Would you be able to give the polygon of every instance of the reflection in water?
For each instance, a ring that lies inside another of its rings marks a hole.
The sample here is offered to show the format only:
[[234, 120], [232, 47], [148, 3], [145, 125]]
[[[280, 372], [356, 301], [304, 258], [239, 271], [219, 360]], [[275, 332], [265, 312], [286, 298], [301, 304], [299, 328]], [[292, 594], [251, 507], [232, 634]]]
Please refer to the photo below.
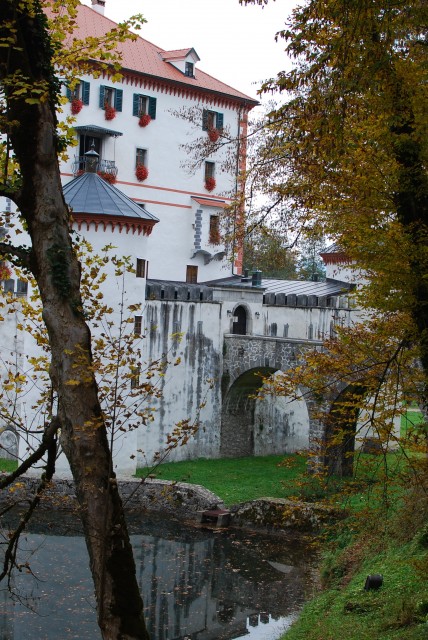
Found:
[[[159, 519], [147, 521], [145, 516], [144, 522], [130, 523], [138, 576], [144, 600], [146, 620], [153, 640], [223, 640], [246, 637], [250, 640], [275, 640], [290, 623], [311, 587], [312, 571], [307, 551], [283, 538], [254, 535], [232, 530], [224, 532], [203, 531], [184, 527], [174, 522], [165, 522]], [[6, 590], [1, 591], [0, 640], [55, 639], [97, 640], [100, 636], [96, 623], [95, 607], [84, 541], [78, 534], [76, 522], [67, 521], [57, 525], [42, 523], [33, 525], [32, 532], [22, 540], [20, 562], [28, 562], [37, 579], [24, 567], [23, 571], [14, 573], [13, 596]]]

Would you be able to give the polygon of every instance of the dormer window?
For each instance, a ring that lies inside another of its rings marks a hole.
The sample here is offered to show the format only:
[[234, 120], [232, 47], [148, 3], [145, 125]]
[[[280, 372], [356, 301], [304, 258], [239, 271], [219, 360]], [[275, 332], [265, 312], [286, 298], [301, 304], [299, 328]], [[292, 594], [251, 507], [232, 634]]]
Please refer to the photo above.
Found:
[[189, 77], [194, 77], [194, 64], [191, 62], [187, 62], [186, 60], [185, 67], [185, 75]]
[[177, 69], [184, 75], [191, 78], [195, 78], [195, 66], [200, 59], [194, 48], [189, 49], [184, 49], [168, 51], [161, 51], [159, 52], [163, 60], [174, 66]]

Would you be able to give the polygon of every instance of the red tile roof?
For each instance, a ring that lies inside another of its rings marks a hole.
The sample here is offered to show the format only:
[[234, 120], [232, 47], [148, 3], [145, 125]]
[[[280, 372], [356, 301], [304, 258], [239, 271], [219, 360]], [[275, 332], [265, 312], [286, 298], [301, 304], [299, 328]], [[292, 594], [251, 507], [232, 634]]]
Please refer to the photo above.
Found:
[[[197, 68], [194, 69], [195, 77], [186, 76], [171, 64], [162, 59], [162, 53], [169, 55], [174, 52], [164, 50], [139, 36], [136, 41], [128, 41], [118, 44], [118, 49], [122, 57], [122, 66], [124, 70], [128, 70], [139, 75], [164, 80], [175, 85], [179, 84], [192, 90], [220, 94], [233, 100], [246, 103], [250, 108], [258, 104], [256, 100], [236, 90]], [[78, 31], [75, 37], [84, 38], [89, 36], [98, 37], [103, 35], [109, 30], [115, 27], [116, 23], [86, 5], [80, 5], [78, 9], [77, 22]], [[183, 49], [176, 52], [187, 52], [192, 49]]]
[[167, 60], [176, 59], [183, 59], [188, 56], [192, 51], [198, 59], [199, 61], [200, 59], [193, 47], [191, 48], [167, 51], [163, 50], [161, 53], [162, 58]]
[[199, 204], [203, 206], [211, 206], [219, 208], [224, 208], [228, 205], [225, 201], [221, 200], [206, 199], [206, 198], [193, 197], [192, 199], [196, 201]]

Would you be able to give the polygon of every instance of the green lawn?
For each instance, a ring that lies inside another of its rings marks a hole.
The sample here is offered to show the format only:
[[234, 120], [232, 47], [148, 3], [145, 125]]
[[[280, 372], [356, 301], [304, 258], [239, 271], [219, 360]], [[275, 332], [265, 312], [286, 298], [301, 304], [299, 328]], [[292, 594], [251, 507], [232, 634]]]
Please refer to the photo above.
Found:
[[[156, 468], [152, 475], [160, 479], [172, 480], [202, 485], [223, 499], [226, 505], [230, 505], [262, 497], [286, 498], [299, 492], [299, 482], [306, 471], [306, 457], [297, 455], [282, 456], [274, 456], [254, 457], [231, 459], [202, 459], [172, 463], [165, 463]], [[144, 477], [151, 470], [145, 469], [140, 469], [136, 472], [138, 477]]]
[[405, 414], [401, 416], [401, 435], [402, 437], [406, 435], [409, 428], [415, 427], [420, 424], [424, 422], [424, 418], [422, 413], [416, 409], [409, 409]]
[[11, 460], [3, 459], [0, 458], [0, 472], [9, 472], [14, 471], [17, 467], [18, 466], [16, 461], [15, 460]]

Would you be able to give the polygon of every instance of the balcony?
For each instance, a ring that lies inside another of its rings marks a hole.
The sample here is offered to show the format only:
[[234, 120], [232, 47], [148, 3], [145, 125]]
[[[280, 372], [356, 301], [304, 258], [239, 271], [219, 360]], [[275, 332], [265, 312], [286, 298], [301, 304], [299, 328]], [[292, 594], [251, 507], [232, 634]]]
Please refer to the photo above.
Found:
[[72, 168], [73, 175], [76, 177], [88, 171], [95, 172], [99, 174], [108, 174], [115, 178], [116, 178], [118, 171], [115, 161], [100, 159], [94, 160], [93, 157], [88, 158], [88, 156], [75, 156]]

